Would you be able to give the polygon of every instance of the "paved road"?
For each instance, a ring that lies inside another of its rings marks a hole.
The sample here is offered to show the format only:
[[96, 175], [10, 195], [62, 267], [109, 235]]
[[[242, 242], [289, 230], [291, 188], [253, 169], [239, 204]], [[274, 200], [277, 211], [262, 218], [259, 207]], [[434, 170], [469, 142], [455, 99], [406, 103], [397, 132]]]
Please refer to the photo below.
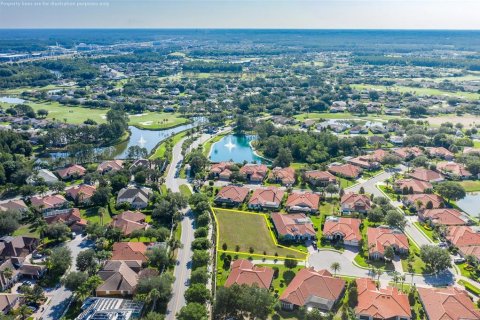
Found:
[[[173, 286], [173, 295], [167, 307], [167, 320], [172, 320], [176, 319], [176, 315], [186, 303], [184, 296], [184, 294], [187, 289], [191, 271], [191, 262], [193, 253], [191, 249], [191, 244], [194, 239], [194, 231], [193, 218], [188, 212], [188, 207], [186, 213], [181, 222], [182, 232], [180, 240], [184, 247], [178, 250], [177, 258], [178, 262], [174, 270], [174, 274], [175, 280]], [[188, 184], [187, 180], [176, 177], [177, 165], [184, 158], [181, 154], [182, 146], [184, 139], [183, 139], [174, 146], [172, 153], [172, 160], [167, 173], [166, 180], [166, 186], [174, 192], [179, 192], [179, 186], [183, 184]], [[203, 143], [211, 137], [211, 135], [203, 134], [192, 144], [191, 149], [195, 148], [201, 143]]]
[[[46, 292], [46, 296], [50, 299], [48, 303], [43, 312], [39, 315], [42, 319], [47, 320], [56, 320], [60, 319], [64, 312], [67, 306], [72, 295], [72, 292], [68, 290], [62, 285], [62, 286]], [[75, 261], [78, 255], [81, 251], [85, 250], [94, 244], [80, 235], [77, 235], [72, 241], [68, 241], [65, 245], [71, 250], [72, 254], [72, 265], [67, 273], [70, 271], [76, 271]]]
[[[395, 172], [392, 170], [388, 170], [390, 171], [385, 171], [378, 175], [370, 179], [366, 180], [360, 180], [360, 183], [351, 187], [345, 188], [345, 191], [355, 192], [359, 192], [360, 188], [363, 187], [366, 193], [373, 194], [375, 196], [384, 197], [384, 195], [379, 191], [377, 187], [376, 188], [377, 183], [382, 182], [388, 179], [393, 176]], [[400, 165], [396, 168], [401, 171], [406, 170], [406, 166]]]

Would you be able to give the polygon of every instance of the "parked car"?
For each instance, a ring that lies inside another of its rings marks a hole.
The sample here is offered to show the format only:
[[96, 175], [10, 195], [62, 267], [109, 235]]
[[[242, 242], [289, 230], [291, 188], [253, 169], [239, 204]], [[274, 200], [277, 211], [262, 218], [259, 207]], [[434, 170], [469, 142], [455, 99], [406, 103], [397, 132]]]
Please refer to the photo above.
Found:
[[455, 264], [460, 264], [465, 262], [466, 260], [464, 258], [460, 257], [455, 257], [453, 260]]

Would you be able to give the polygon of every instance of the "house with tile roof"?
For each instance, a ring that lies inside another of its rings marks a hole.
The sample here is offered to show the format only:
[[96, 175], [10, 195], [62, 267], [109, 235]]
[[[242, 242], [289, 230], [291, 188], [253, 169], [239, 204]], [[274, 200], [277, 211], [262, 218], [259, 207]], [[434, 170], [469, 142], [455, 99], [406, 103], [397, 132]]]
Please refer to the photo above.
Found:
[[480, 262], [480, 245], [473, 245], [471, 246], [467, 246], [459, 247], [459, 254], [464, 258], [466, 258], [468, 256], [474, 256], [472, 257], [476, 258], [477, 262]]
[[113, 217], [113, 219], [110, 223], [111, 226], [115, 228], [120, 229], [123, 235], [128, 236], [134, 231], [139, 230], [145, 230], [148, 228], [148, 224], [145, 222], [146, 216], [138, 211], [136, 212], [130, 211], [126, 211], [122, 213]]
[[427, 209], [419, 212], [418, 215], [419, 219], [432, 225], [433, 226], [441, 225], [448, 226], [458, 226], [465, 225], [469, 223], [469, 219], [463, 213], [456, 209], [448, 208], [440, 208], [436, 209]]
[[231, 174], [232, 174], [231, 167], [235, 165], [233, 162], [219, 162], [221, 163], [216, 163], [211, 165], [210, 172], [210, 176], [213, 178], [220, 178], [218, 179], [223, 180], [227, 181], [230, 180]]
[[311, 220], [305, 214], [301, 213], [290, 214], [272, 213], [271, 216], [275, 229], [280, 240], [297, 241], [313, 240], [317, 236]]
[[248, 182], [253, 183], [260, 183], [264, 180], [267, 175], [267, 173], [268, 169], [266, 165], [260, 164], [245, 164], [240, 170], [239, 172]]
[[320, 196], [317, 194], [309, 192], [292, 192], [288, 197], [285, 205], [288, 212], [307, 212], [313, 213], [318, 212], [319, 204], [320, 200]]
[[[0, 289], [1, 291], [5, 291], [13, 286], [18, 280], [20, 275], [19, 274], [17, 269], [18, 265], [16, 264], [17, 260], [9, 258], [1, 262], [0, 267]], [[9, 270], [13, 273], [8, 278], [5, 274], [5, 270]]]
[[371, 204], [370, 197], [364, 194], [360, 194], [349, 192], [344, 194], [341, 198], [341, 209], [342, 213], [349, 214], [354, 212], [363, 213], [367, 213], [371, 208]]
[[10, 258], [24, 258], [35, 250], [39, 244], [39, 240], [38, 238], [23, 236], [5, 236], [0, 239], [0, 260], [4, 260]]
[[407, 195], [403, 197], [402, 201], [405, 206], [413, 206], [418, 211], [423, 210], [428, 208], [433, 209], [442, 208], [444, 205], [443, 199], [436, 194], [415, 194], [411, 195]]
[[257, 209], [274, 210], [280, 208], [281, 203], [283, 199], [285, 192], [279, 188], [273, 187], [269, 187], [265, 188], [261, 188], [255, 189], [249, 200], [248, 205], [248, 209], [254, 209], [259, 210]]
[[450, 161], [454, 159], [454, 154], [450, 151], [447, 149], [443, 147], [430, 147], [432, 148], [427, 148], [427, 150], [430, 156], [439, 158]]
[[68, 202], [63, 196], [59, 194], [51, 195], [42, 197], [38, 196], [34, 196], [30, 198], [31, 206], [36, 210], [44, 214], [46, 214], [51, 211], [65, 208], [68, 206]]
[[398, 193], [405, 194], [419, 194], [426, 193], [432, 190], [433, 190], [433, 186], [430, 182], [409, 178], [404, 179], [396, 180], [393, 185], [393, 189]]
[[50, 185], [54, 183], [59, 181], [59, 180], [55, 174], [49, 170], [45, 169], [40, 169], [26, 180], [27, 183], [32, 185], [36, 185], [41, 182], [46, 183], [44, 184]]
[[361, 175], [362, 171], [363, 170], [359, 167], [351, 164], [344, 164], [340, 165], [331, 165], [328, 169], [328, 171], [334, 175], [345, 178], [350, 179], [356, 179]]
[[74, 164], [61, 169], [56, 170], [57, 175], [63, 180], [74, 179], [84, 176], [87, 170], [82, 166], [80, 165]]
[[[390, 152], [382, 149], [376, 149], [371, 153], [367, 156], [371, 159], [370, 160], [381, 163], [389, 153]], [[374, 137], [376, 136], [372, 136], [370, 137]]]
[[82, 218], [81, 217], [80, 210], [77, 208], [67, 208], [69, 209], [58, 210], [50, 212], [48, 216], [44, 216], [45, 221], [49, 224], [60, 223], [64, 223], [68, 226], [75, 232], [82, 232], [87, 225], [87, 220]]
[[96, 295], [100, 297], [113, 296], [132, 296], [138, 283], [139, 277], [137, 273], [129, 267], [125, 261], [117, 260], [109, 260], [102, 269], [102, 270], [98, 272], [98, 276], [102, 279], [103, 283], [96, 288]]
[[459, 163], [453, 162], [439, 162], [437, 165], [437, 170], [438, 170], [444, 174], [449, 178], [454, 179], [468, 179], [472, 178], [473, 175], [468, 171], [464, 165]]
[[225, 287], [229, 287], [233, 285], [233, 284], [244, 285], [244, 284], [249, 286], [256, 285], [260, 288], [269, 289], [273, 280], [274, 270], [271, 268], [263, 266], [256, 266], [248, 260], [243, 259], [239, 259], [234, 261], [231, 265], [230, 269], [230, 273], [225, 283]]
[[369, 257], [373, 259], [383, 259], [384, 257], [385, 249], [388, 247], [392, 247], [396, 253], [403, 254], [408, 253], [409, 249], [409, 245], [407, 237], [405, 234], [398, 230], [385, 227], [381, 227], [375, 228], [369, 227], [367, 230], [367, 239], [369, 251]]
[[438, 288], [424, 288], [418, 287], [417, 289], [421, 303], [429, 320], [476, 320], [480, 319], [480, 311], [472, 301], [465, 290], [454, 287]]
[[136, 209], [142, 209], [148, 206], [149, 200], [153, 193], [151, 189], [143, 187], [134, 187], [130, 186], [125, 188], [124, 188], [119, 191], [117, 197], [116, 204], [119, 205], [123, 203], [128, 203], [132, 207]]
[[224, 186], [218, 193], [215, 197], [214, 201], [218, 204], [225, 204], [231, 206], [237, 206], [243, 203], [248, 195], [250, 190], [247, 188], [234, 185], [230, 185], [228, 186]]
[[22, 296], [21, 294], [7, 293], [0, 293], [0, 310], [1, 314], [6, 315], [8, 314], [10, 310], [14, 309], [19, 303]]
[[331, 216], [327, 216], [323, 229], [323, 235], [327, 240], [334, 241], [342, 241], [346, 245], [355, 246], [359, 246], [362, 236], [360, 231], [361, 219], [339, 217]]
[[353, 158], [352, 158], [347, 161], [348, 163], [366, 170], [375, 170], [381, 167], [380, 163], [377, 161], [373, 160], [370, 156], [371, 155], [363, 155], [365, 156], [360, 156]]
[[480, 231], [478, 228], [467, 226], [450, 226], [447, 230], [446, 236], [446, 240], [452, 245], [458, 248], [462, 247], [475, 246], [480, 246]]
[[112, 255], [111, 260], [137, 261], [141, 261], [143, 263], [147, 263], [146, 251], [147, 253], [147, 247], [144, 243], [140, 242], [117, 242], [113, 244], [112, 251]]
[[405, 147], [401, 148], [398, 148], [393, 150], [394, 154], [399, 157], [403, 160], [409, 160], [416, 157], [423, 155], [423, 151], [420, 148], [416, 147]]
[[408, 295], [401, 292], [395, 287], [378, 288], [375, 282], [369, 278], [356, 279], [358, 294], [358, 302], [355, 308], [355, 314], [357, 319], [366, 320], [373, 320], [382, 319], [389, 320], [393, 319], [398, 320], [410, 320], [412, 316], [409, 302]]
[[284, 168], [278, 167], [276, 167], [271, 170], [268, 177], [269, 182], [274, 183], [279, 183], [285, 186], [291, 186], [296, 183], [294, 182], [296, 181], [295, 174], [295, 170], [291, 167]]
[[407, 174], [411, 178], [432, 183], [436, 182], [440, 182], [444, 180], [444, 178], [442, 174], [438, 172], [429, 169], [421, 168], [415, 168], [413, 171]]
[[88, 205], [91, 203], [91, 199], [93, 195], [96, 191], [96, 187], [92, 185], [84, 184], [80, 184], [82, 185], [74, 186], [65, 189], [66, 194], [67, 198], [68, 198], [74, 201], [78, 205]]
[[108, 172], [114, 172], [119, 171], [123, 169], [123, 164], [124, 164], [122, 160], [108, 160], [99, 164], [97, 168], [97, 172], [104, 174]]
[[325, 270], [316, 271], [312, 268], [306, 268], [299, 271], [279, 298], [282, 308], [288, 310], [293, 310], [300, 307], [311, 308], [316, 308], [323, 312], [327, 312], [331, 311], [341, 298], [344, 292], [346, 282], [342, 279], [333, 277], [329, 271]]
[[327, 171], [316, 170], [312, 170], [310, 171], [306, 171], [304, 175], [304, 180], [311, 184], [315, 186], [318, 186], [325, 187], [330, 184], [337, 184], [337, 180], [335, 176], [331, 173]]
[[28, 211], [28, 207], [22, 199], [12, 199], [14, 200], [3, 201], [5, 202], [0, 202], [0, 212], [3, 211], [13, 210], [14, 211], [24, 212]]

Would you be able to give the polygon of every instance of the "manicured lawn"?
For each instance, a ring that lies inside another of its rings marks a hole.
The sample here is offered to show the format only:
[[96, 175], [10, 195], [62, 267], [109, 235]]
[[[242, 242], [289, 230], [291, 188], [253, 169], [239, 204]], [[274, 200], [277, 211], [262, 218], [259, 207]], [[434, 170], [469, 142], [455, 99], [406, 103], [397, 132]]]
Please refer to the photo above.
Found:
[[388, 197], [389, 198], [394, 201], [397, 201], [397, 195], [393, 190], [391, 187], [387, 187], [386, 185], [380, 185], [378, 186], [377, 186], [380, 190], [384, 192]]
[[466, 290], [477, 296], [480, 296], [480, 288], [477, 287], [473, 285], [466, 281], [462, 280], [461, 279], [458, 283], [464, 286]]
[[359, 266], [367, 268], [373, 267], [384, 270], [391, 271], [396, 270], [391, 262], [386, 262], [383, 260], [369, 260], [368, 257], [364, 256], [364, 255], [360, 253], [355, 256], [354, 260]]
[[386, 87], [387, 86], [364, 84], [355, 84], [350, 87], [359, 90], [370, 90], [370, 89], [382, 91], [386, 91], [388, 90], [393, 91], [397, 91], [403, 93], [409, 92], [418, 95], [426, 95], [449, 96], [463, 98], [470, 100], [476, 100], [480, 99], [480, 94], [476, 93], [466, 92], [453, 92], [447, 91], [431, 88], [418, 88], [403, 86], [399, 86], [395, 85]]
[[434, 242], [437, 242], [437, 239], [435, 239], [434, 234], [434, 233], [433, 229], [428, 229], [423, 225], [419, 222], [414, 222], [415, 227], [421, 231], [429, 238]]
[[18, 228], [13, 234], [15, 236], [27, 236], [38, 237], [40, 236], [39, 231], [35, 228], [31, 227], [31, 225], [27, 224], [28, 225], [23, 225]]
[[[80, 209], [81, 217], [87, 220], [92, 223], [96, 223], [101, 224], [102, 219], [101, 218], [99, 214], [99, 211], [100, 207], [93, 207], [85, 209]], [[103, 225], [106, 225], [112, 221], [112, 218], [108, 212], [108, 210], [104, 210], [103, 219]]]
[[279, 296], [282, 294], [293, 278], [300, 270], [304, 268], [304, 266], [298, 266], [292, 269], [287, 268], [283, 263], [278, 263], [274, 265], [266, 264], [262, 264], [262, 266], [266, 266], [272, 268], [278, 268], [279, 272], [278, 273], [278, 277], [273, 279], [272, 284], [275, 296]]
[[192, 195], [192, 193], [190, 189], [186, 184], [183, 184], [179, 186], [179, 187], [181, 194], [188, 198]]
[[151, 160], [164, 157], [166, 152], [167, 152], [167, 144], [171, 144], [172, 146], [176, 145], [179, 141], [187, 135], [187, 131], [183, 131], [179, 133], [168, 139], [164, 141], [159, 145], [157, 147], [153, 153], [150, 157]]
[[188, 123], [189, 119], [182, 117], [180, 114], [176, 113], [150, 112], [147, 112], [140, 115], [131, 115], [129, 124], [137, 127], [143, 129], [156, 130], [160, 130], [177, 126], [183, 124]]
[[340, 186], [344, 189], [348, 187], [350, 187], [356, 184], [357, 184], [357, 182], [353, 180], [349, 180], [344, 178], [338, 177], [336, 178], [340, 181]]
[[219, 231], [219, 237], [218, 246], [222, 249], [223, 243], [227, 243], [227, 251], [236, 251], [236, 245], [240, 246], [238, 251], [248, 254], [253, 247], [253, 254], [275, 256], [283, 256], [292, 255], [300, 259], [306, 258], [306, 255], [293, 250], [276, 246], [266, 223], [266, 215], [262, 214], [257, 214], [247, 213], [240, 211], [229, 211], [221, 209], [214, 209], [217, 218]]
[[208, 140], [203, 144], [203, 152], [205, 156], [208, 156], [213, 145], [215, 143], [219, 141], [225, 136], [230, 133], [224, 133], [215, 136]]
[[420, 250], [416, 244], [411, 241], [409, 241], [410, 246], [409, 249], [410, 253], [410, 257], [401, 260], [402, 266], [404, 272], [409, 272], [409, 263], [411, 263], [413, 271], [413, 273], [420, 274], [424, 273], [425, 267], [425, 263], [421, 260], [420, 255]]
[[476, 181], [470, 180], [467, 180], [459, 182], [464, 188], [466, 192], [475, 192], [480, 191], [480, 180], [474, 180]]

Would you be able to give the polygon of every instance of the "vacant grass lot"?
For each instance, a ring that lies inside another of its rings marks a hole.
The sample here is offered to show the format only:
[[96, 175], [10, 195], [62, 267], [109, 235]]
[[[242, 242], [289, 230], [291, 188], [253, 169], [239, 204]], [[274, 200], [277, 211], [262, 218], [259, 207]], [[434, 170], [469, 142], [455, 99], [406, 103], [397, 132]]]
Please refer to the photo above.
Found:
[[219, 249], [226, 243], [228, 251], [236, 251], [236, 246], [239, 245], [239, 252], [249, 253], [253, 247], [253, 254], [268, 255], [273, 256], [277, 255], [282, 256], [292, 255], [300, 259], [306, 258], [306, 255], [293, 250], [277, 247], [272, 239], [263, 214], [255, 214], [238, 211], [230, 211], [219, 209], [213, 209], [217, 218], [219, 230]]

